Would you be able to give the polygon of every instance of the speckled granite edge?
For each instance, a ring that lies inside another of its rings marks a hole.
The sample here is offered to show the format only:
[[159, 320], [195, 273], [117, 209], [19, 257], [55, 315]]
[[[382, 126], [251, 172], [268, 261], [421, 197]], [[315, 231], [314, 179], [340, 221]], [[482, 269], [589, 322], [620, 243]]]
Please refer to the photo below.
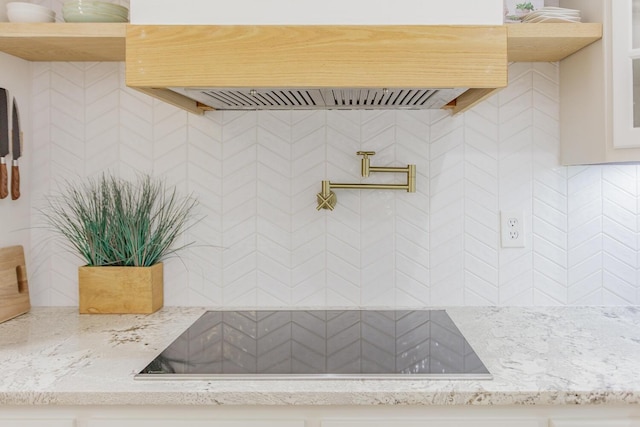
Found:
[[619, 392], [583, 393], [529, 393], [525, 392], [489, 393], [469, 393], [461, 392], [439, 393], [380, 393], [376, 394], [363, 392], [323, 392], [293, 393], [284, 391], [254, 392], [238, 392], [232, 393], [196, 392], [153, 392], [149, 393], [131, 392], [99, 392], [89, 393], [67, 392], [8, 392], [0, 393], [0, 405], [186, 405], [214, 406], [219, 405], [276, 405], [281, 406], [302, 405], [379, 405], [392, 406], [415, 405], [438, 405], [442, 406], [463, 405], [627, 405], [640, 403], [640, 395], [636, 393]]

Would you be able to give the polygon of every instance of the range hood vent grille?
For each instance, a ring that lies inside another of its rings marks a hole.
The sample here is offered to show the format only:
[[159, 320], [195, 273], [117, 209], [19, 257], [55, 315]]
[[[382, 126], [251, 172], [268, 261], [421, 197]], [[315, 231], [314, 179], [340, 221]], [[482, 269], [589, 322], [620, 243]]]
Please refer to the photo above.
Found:
[[[254, 109], [258, 108], [263, 109], [298, 108], [317, 108], [323, 104], [322, 99], [319, 95], [318, 91], [300, 90], [271, 90], [267, 91], [261, 90], [203, 90], [199, 92], [203, 95], [201, 100], [206, 104], [217, 109]], [[193, 91], [189, 90], [188, 92], [193, 95]]]
[[221, 110], [257, 110], [310, 109], [437, 109], [441, 108], [467, 90], [466, 88], [442, 89], [392, 89], [372, 88], [350, 89], [308, 89], [304, 88], [292, 89], [218, 89], [170, 88], [213, 108]]

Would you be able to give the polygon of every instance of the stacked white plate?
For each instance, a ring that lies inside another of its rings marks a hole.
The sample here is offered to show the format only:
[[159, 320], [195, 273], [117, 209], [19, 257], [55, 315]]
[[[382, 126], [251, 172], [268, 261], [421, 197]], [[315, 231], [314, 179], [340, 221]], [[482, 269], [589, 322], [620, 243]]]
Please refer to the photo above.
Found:
[[8, 2], [6, 6], [8, 20], [11, 22], [36, 23], [37, 22], [55, 22], [55, 12], [52, 10], [46, 7], [26, 2]]
[[103, 1], [77, 0], [65, 2], [62, 9], [63, 17], [66, 22], [128, 22], [128, 10], [126, 7]]
[[543, 7], [522, 17], [522, 23], [562, 23], [566, 22], [571, 23], [581, 22], [580, 10], [569, 9], [556, 7]]

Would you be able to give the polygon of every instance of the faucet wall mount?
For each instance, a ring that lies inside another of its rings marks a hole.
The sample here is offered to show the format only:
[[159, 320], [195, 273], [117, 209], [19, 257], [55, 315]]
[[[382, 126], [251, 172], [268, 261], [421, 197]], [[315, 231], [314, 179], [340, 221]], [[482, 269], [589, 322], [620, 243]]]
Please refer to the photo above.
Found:
[[416, 166], [411, 164], [404, 167], [381, 167], [371, 166], [370, 161], [370, 157], [376, 154], [372, 151], [358, 151], [356, 154], [362, 156], [361, 163], [361, 173], [362, 177], [369, 177], [372, 172], [378, 172], [405, 173], [407, 176], [406, 184], [387, 184], [333, 183], [327, 180], [322, 181], [322, 187], [321, 192], [317, 194], [317, 210], [324, 209], [333, 210], [337, 202], [337, 198], [332, 189], [366, 189], [389, 190], [405, 190], [411, 193], [416, 192]]

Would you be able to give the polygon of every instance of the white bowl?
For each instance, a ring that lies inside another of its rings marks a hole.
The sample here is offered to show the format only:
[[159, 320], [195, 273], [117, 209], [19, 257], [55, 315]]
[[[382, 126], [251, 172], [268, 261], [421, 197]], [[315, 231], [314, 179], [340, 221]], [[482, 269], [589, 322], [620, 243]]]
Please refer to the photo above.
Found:
[[33, 4], [21, 2], [12, 2], [7, 4], [7, 15], [10, 22], [23, 22], [27, 23], [46, 22], [55, 22], [55, 12], [45, 7]]
[[26, 2], [10, 2], [6, 4], [7, 10], [16, 10], [33, 12], [38, 13], [43, 13], [53, 15], [55, 15], [55, 12], [49, 8], [35, 4], [30, 3]]

